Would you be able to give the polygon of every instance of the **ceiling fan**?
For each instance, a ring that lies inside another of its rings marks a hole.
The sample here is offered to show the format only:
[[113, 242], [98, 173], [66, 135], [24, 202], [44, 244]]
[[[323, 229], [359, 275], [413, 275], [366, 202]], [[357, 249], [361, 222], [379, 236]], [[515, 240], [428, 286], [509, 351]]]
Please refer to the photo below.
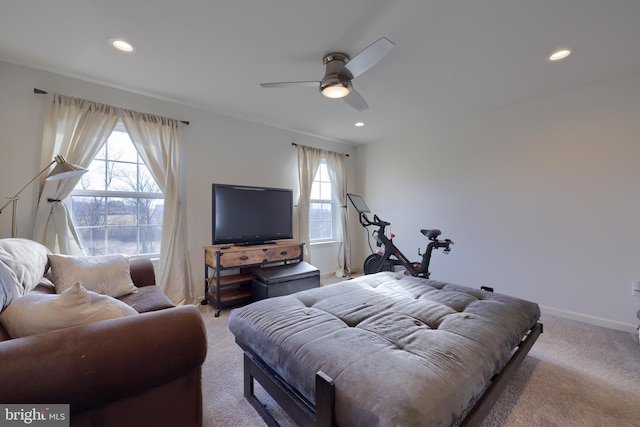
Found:
[[304, 81], [263, 83], [259, 85], [264, 88], [291, 87], [319, 87], [320, 93], [329, 98], [342, 98], [350, 105], [358, 111], [365, 111], [369, 106], [362, 96], [353, 88], [352, 80], [366, 71], [388, 54], [395, 44], [386, 38], [382, 37], [350, 59], [345, 53], [338, 52], [330, 53], [324, 56], [325, 74], [321, 81]]

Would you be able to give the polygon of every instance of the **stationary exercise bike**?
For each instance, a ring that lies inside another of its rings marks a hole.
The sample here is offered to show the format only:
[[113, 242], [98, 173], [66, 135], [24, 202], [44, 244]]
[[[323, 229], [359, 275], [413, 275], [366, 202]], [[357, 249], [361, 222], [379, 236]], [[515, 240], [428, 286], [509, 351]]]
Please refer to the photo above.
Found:
[[417, 253], [422, 256], [422, 261], [419, 263], [409, 261], [401, 251], [394, 245], [393, 240], [394, 235], [392, 233], [390, 238], [386, 236], [386, 227], [390, 226], [390, 223], [382, 220], [374, 214], [373, 221], [369, 220], [366, 214], [371, 212], [360, 195], [346, 194], [359, 214], [359, 220], [362, 226], [366, 228], [372, 225], [378, 227], [372, 234], [376, 242], [378, 250], [366, 258], [364, 264], [364, 274], [370, 274], [385, 271], [395, 271], [396, 266], [403, 266], [405, 270], [405, 274], [420, 277], [429, 278], [429, 267], [431, 256], [433, 250], [442, 248], [445, 254], [449, 253], [454, 242], [449, 239], [438, 240], [438, 236], [442, 233], [437, 229], [421, 229], [421, 233], [429, 239], [429, 243], [424, 254]]

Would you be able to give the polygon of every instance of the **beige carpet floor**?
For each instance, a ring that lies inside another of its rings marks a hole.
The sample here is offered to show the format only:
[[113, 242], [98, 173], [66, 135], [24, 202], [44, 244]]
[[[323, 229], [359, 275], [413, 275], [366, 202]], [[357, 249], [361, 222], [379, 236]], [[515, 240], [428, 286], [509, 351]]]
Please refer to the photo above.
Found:
[[[637, 335], [595, 326], [545, 314], [541, 319], [544, 324], [544, 332], [534, 346], [518, 372], [483, 423], [483, 427], [512, 426], [582, 426], [607, 427], [640, 426], [640, 348]], [[243, 396], [242, 383], [242, 354], [227, 326], [229, 310], [223, 310], [219, 318], [215, 318], [212, 306], [198, 306], [208, 329], [208, 355], [203, 367], [204, 427], [260, 427], [266, 425]]]

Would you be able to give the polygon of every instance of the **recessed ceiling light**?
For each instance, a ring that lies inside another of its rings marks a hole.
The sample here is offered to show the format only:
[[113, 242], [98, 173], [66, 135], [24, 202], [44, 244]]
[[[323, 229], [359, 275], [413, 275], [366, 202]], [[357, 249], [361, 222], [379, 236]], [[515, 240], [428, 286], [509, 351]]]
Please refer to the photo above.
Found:
[[133, 52], [136, 50], [135, 46], [131, 43], [121, 38], [110, 38], [109, 40], [109, 44], [116, 49], [117, 49], [121, 51], [131, 53], [129, 52]]
[[366, 124], [363, 122], [358, 122], [354, 124], [356, 125], [354, 126], [358, 127], [362, 127]]
[[548, 58], [549, 61], [558, 61], [563, 59], [567, 57], [573, 53], [573, 50], [568, 48], [562, 48], [553, 52]]

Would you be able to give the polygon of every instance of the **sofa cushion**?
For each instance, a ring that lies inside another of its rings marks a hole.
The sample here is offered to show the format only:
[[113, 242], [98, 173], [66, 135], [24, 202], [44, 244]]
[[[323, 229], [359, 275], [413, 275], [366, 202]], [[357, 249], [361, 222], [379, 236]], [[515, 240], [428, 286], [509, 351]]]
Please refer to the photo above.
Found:
[[176, 307], [161, 290], [158, 286], [145, 286], [138, 289], [138, 292], [133, 294], [129, 294], [119, 298], [118, 299], [130, 306], [138, 312], [142, 313]]
[[58, 295], [33, 293], [17, 299], [0, 314], [0, 321], [12, 338], [17, 338], [90, 323], [98, 321], [138, 314], [135, 310], [117, 299], [86, 290], [79, 282]]
[[131, 278], [128, 258], [124, 255], [76, 256], [49, 254], [53, 282], [57, 293], [61, 293], [79, 281], [88, 290], [117, 298], [128, 294], [137, 292], [137, 288], [133, 283]]
[[0, 239], [0, 312], [14, 300], [30, 292], [39, 282], [48, 267], [48, 260], [47, 256], [50, 252], [48, 248], [37, 242], [26, 239], [16, 238], [9, 238], [5, 239]]

